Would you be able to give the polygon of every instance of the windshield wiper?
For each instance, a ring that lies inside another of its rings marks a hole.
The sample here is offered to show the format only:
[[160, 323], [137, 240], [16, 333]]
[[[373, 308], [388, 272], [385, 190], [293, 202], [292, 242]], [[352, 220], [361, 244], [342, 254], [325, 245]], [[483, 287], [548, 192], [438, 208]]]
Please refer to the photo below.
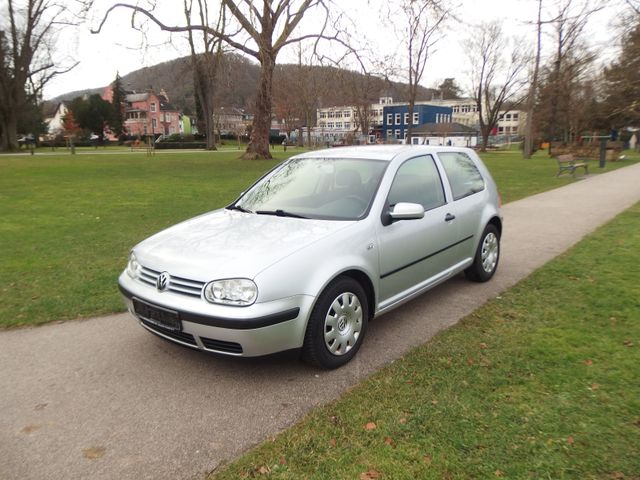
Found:
[[263, 210], [259, 210], [255, 212], [256, 214], [267, 215], [272, 215], [282, 217], [288, 217], [305, 219], [309, 218], [304, 216], [290, 212], [285, 211], [281, 209], [277, 209], [273, 211]]
[[234, 204], [227, 207], [226, 208], [230, 210], [236, 210], [245, 213], [254, 213], [254, 212], [241, 206], [237, 205]]

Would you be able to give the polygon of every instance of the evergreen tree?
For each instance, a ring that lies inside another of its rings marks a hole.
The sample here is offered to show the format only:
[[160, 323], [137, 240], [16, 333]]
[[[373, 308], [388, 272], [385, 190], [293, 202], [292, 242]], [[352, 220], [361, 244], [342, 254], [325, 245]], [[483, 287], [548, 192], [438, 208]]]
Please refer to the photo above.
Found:
[[122, 83], [121, 78], [117, 72], [112, 88], [113, 94], [111, 103], [112, 105], [112, 113], [108, 123], [112, 132], [118, 137], [124, 134], [126, 134], [124, 112], [125, 114], [125, 108], [126, 95]]

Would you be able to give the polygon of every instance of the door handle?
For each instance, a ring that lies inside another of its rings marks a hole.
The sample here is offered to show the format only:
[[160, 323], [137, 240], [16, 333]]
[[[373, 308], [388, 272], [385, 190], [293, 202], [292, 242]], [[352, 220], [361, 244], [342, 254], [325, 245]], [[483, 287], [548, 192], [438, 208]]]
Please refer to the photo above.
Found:
[[455, 215], [451, 214], [452, 213], [447, 213], [445, 217], [445, 221], [448, 222], [454, 220], [456, 218]]

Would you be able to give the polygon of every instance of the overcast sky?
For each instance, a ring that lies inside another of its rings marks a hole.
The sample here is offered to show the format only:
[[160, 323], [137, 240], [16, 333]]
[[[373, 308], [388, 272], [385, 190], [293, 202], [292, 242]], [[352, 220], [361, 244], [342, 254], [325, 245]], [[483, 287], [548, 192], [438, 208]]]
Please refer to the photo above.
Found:
[[[100, 34], [91, 34], [89, 25], [67, 30], [60, 35], [57, 50], [58, 55], [66, 55], [80, 62], [73, 71], [57, 78], [45, 88], [45, 98], [51, 98], [69, 91], [105, 86], [113, 80], [117, 72], [123, 75], [137, 69], [189, 54], [188, 45], [180, 35], [170, 35], [154, 27], [149, 27], [145, 37], [131, 27], [130, 15], [122, 11], [111, 16]], [[461, 5], [457, 20], [450, 22], [443, 39], [437, 44], [436, 51], [430, 55], [422, 85], [431, 86], [448, 77], [455, 77], [460, 85], [466, 86], [467, 58], [459, 42], [470, 31], [471, 25], [495, 19], [501, 21], [509, 33], [522, 37], [523, 42], [534, 45], [534, 26], [530, 23], [536, 19], [536, 2], [532, 0], [458, 0]], [[358, 38], [374, 51], [393, 56], [397, 48], [398, 40], [391, 25], [382, 23], [381, 17], [389, 2], [385, 0], [336, 0], [337, 5], [348, 5], [347, 15], [355, 22]], [[610, 0], [608, 8], [593, 18], [589, 28], [589, 42], [604, 55], [612, 50], [604, 48], [612, 40], [610, 27], [616, 16], [621, 0]], [[161, 0], [156, 14], [168, 24], [184, 25], [181, 0]], [[90, 25], [96, 27], [112, 0], [96, 0], [90, 18]], [[295, 51], [282, 51], [278, 63], [296, 62]], [[310, 15], [301, 26], [302, 30], [313, 28], [315, 17]]]

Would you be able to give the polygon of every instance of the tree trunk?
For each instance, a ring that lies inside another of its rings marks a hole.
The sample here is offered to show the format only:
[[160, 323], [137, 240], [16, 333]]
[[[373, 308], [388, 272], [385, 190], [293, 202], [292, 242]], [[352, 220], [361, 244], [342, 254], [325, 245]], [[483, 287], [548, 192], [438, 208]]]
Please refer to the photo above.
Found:
[[204, 101], [203, 112], [205, 129], [206, 141], [206, 150], [217, 150], [215, 139], [215, 128], [213, 120], [214, 107], [213, 94], [211, 91], [207, 91], [204, 97]]
[[538, 83], [539, 69], [541, 54], [541, 45], [542, 19], [541, 15], [542, 11], [542, 0], [539, 0], [538, 5], [537, 38], [537, 43], [536, 56], [532, 81], [531, 83], [529, 95], [527, 102], [527, 114], [525, 134], [523, 155], [525, 159], [530, 159], [533, 153], [533, 134], [534, 130], [533, 125], [533, 120]]
[[242, 158], [247, 160], [266, 159], [271, 159], [272, 156], [269, 150], [269, 144], [271, 121], [272, 95], [272, 86], [273, 74], [275, 67], [275, 57], [272, 51], [266, 51], [262, 53], [261, 62], [261, 73], [259, 81], [259, 85], [255, 108], [250, 140], [246, 151]]
[[10, 110], [2, 120], [1, 135], [1, 140], [0, 151], [18, 151], [17, 132], [17, 118], [14, 110]]

